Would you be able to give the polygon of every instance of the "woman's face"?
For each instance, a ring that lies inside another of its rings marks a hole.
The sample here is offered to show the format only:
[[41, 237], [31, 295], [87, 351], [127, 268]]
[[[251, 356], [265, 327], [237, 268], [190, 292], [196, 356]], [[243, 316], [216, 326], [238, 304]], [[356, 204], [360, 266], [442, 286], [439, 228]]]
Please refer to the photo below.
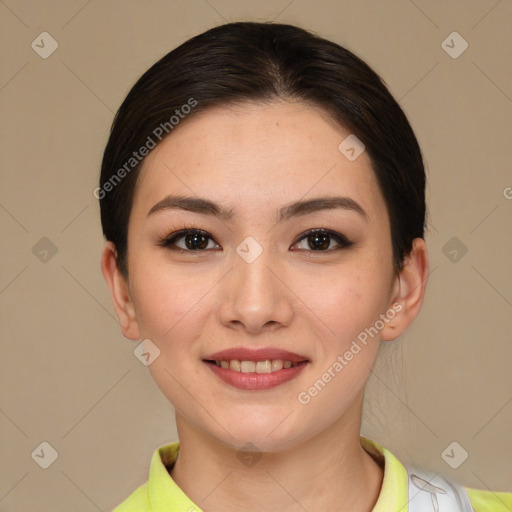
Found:
[[[146, 157], [137, 186], [129, 225], [128, 244], [129, 287], [135, 318], [127, 336], [151, 341], [161, 352], [148, 369], [181, 418], [194, 427], [237, 449], [250, 442], [263, 451], [282, 449], [307, 440], [337, 423], [357, 418], [363, 390], [376, 356], [383, 326], [396, 297], [396, 279], [393, 272], [390, 227], [386, 208], [366, 151], [352, 161], [338, 148], [350, 132], [342, 130], [321, 110], [302, 103], [276, 103], [268, 105], [256, 104], [209, 109], [186, 121]], [[172, 240], [172, 234], [183, 229], [199, 230]], [[280, 369], [281, 361], [293, 361], [293, 367]], [[191, 198], [180, 207], [175, 196]], [[323, 203], [318, 199], [336, 198], [337, 202]], [[329, 230], [312, 235], [309, 230]]]

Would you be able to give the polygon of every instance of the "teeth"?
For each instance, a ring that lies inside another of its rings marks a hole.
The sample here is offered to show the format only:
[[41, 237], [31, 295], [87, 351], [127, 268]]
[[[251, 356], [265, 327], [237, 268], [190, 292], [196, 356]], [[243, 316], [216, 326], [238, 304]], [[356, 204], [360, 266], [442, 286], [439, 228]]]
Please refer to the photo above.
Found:
[[249, 361], [231, 360], [227, 361], [215, 361], [216, 365], [223, 368], [244, 373], [269, 373], [296, 366], [299, 363], [292, 363], [291, 361], [275, 360]]
[[271, 369], [272, 371], [276, 371], [282, 369], [283, 367], [283, 361], [281, 360], [273, 360], [271, 363]]
[[240, 364], [240, 371], [243, 373], [252, 373], [256, 371], [256, 363], [252, 361], [241, 361]]
[[266, 360], [264, 361], [258, 361], [256, 364], [256, 373], [271, 373], [271, 362], [270, 360]]
[[240, 371], [241, 369], [240, 361], [236, 360], [231, 360], [229, 364], [229, 368], [234, 371]]

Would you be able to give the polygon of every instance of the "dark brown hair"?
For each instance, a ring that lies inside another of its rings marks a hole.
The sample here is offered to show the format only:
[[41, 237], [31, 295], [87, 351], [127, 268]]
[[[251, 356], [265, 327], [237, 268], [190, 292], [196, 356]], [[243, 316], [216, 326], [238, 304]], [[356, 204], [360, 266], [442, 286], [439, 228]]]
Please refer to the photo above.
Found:
[[190, 39], [166, 55], [145, 72], [132, 88], [117, 112], [103, 157], [99, 188], [94, 191], [100, 201], [101, 219], [104, 236], [116, 245], [118, 267], [127, 277], [127, 233], [135, 188], [144, 152], [141, 148], [151, 149], [170, 133], [175, 126], [209, 107], [245, 101], [302, 100], [322, 107], [342, 126], [354, 134], [365, 145], [386, 204], [390, 220], [394, 268], [398, 271], [412, 248], [412, 239], [424, 236], [425, 210], [425, 172], [420, 147], [406, 116], [381, 79], [365, 62], [343, 47], [294, 26], [269, 23], [238, 22], [218, 26]]

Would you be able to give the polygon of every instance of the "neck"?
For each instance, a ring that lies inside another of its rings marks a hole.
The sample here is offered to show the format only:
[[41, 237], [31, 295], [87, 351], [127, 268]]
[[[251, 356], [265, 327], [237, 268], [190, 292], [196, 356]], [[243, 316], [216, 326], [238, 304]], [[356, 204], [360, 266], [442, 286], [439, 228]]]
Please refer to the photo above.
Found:
[[240, 452], [206, 435], [188, 423], [177, 412], [176, 419], [180, 441], [180, 453], [170, 475], [177, 484], [202, 510], [220, 512], [236, 510], [246, 512], [265, 510], [269, 512], [275, 511], [334, 510], [341, 512], [371, 512], [378, 498], [383, 480], [383, 470], [360, 445], [360, 431], [362, 394], [353, 411], [349, 411], [327, 430], [285, 451], [260, 453]]

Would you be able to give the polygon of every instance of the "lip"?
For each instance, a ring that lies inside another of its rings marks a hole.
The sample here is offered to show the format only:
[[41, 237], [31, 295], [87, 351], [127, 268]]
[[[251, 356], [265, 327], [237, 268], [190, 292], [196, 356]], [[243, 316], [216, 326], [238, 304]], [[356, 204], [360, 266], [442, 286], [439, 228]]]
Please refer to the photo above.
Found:
[[250, 361], [277, 360], [290, 361], [294, 363], [298, 363], [309, 360], [308, 358], [302, 355], [273, 347], [254, 349], [250, 349], [243, 347], [239, 348], [233, 348], [220, 351], [203, 358], [204, 361], [240, 360]]
[[305, 360], [296, 366], [268, 373], [245, 373], [219, 367], [214, 363], [203, 361], [216, 376], [224, 382], [236, 388], [244, 390], [251, 390], [255, 391], [271, 389], [281, 385], [295, 378], [309, 363]]
[[[227, 384], [239, 389], [246, 390], [265, 390], [274, 388], [288, 382], [298, 376], [303, 369], [307, 367], [310, 362], [308, 358], [302, 355], [273, 347], [254, 349], [242, 348], [233, 348], [214, 353], [204, 358], [203, 361], [217, 377]], [[280, 370], [269, 373], [245, 373], [223, 368], [216, 365], [213, 361], [227, 361], [235, 359], [241, 361], [249, 361], [276, 360], [290, 361], [298, 365], [288, 368], [284, 368]]]

